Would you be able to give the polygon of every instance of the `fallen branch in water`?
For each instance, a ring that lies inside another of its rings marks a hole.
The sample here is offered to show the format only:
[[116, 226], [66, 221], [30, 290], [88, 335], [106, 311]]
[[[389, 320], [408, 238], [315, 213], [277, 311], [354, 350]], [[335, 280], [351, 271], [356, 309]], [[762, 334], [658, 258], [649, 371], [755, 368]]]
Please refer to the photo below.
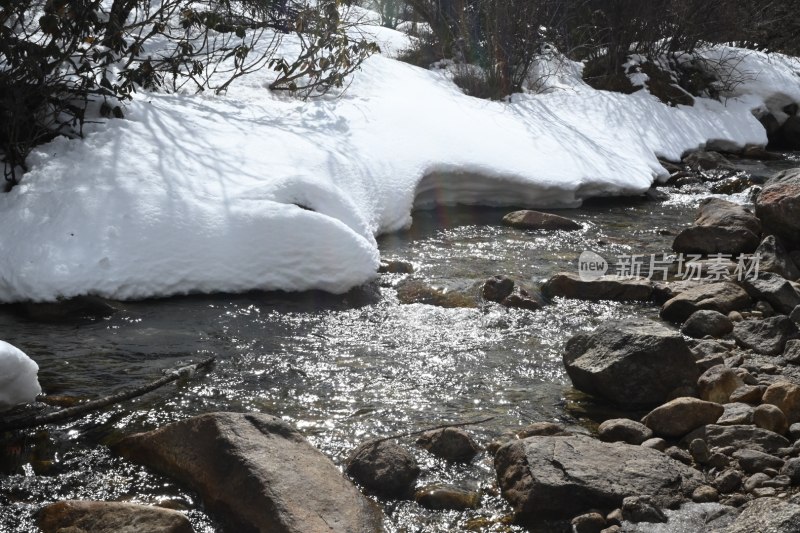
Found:
[[24, 429], [49, 424], [53, 424], [80, 417], [108, 406], [116, 404], [145, 394], [183, 377], [187, 377], [202, 369], [208, 368], [216, 359], [212, 356], [198, 363], [181, 367], [171, 370], [162, 378], [139, 387], [126, 390], [112, 395], [87, 402], [79, 405], [40, 415], [24, 415], [12, 420], [0, 420], [0, 432], [4, 431]]
[[402, 438], [419, 435], [432, 431], [449, 428], [462, 427], [477, 425], [488, 422], [495, 419], [495, 417], [488, 417], [488, 418], [472, 421], [439, 425], [439, 426], [430, 427], [416, 431], [397, 434], [368, 441], [372, 446], [390, 440]]

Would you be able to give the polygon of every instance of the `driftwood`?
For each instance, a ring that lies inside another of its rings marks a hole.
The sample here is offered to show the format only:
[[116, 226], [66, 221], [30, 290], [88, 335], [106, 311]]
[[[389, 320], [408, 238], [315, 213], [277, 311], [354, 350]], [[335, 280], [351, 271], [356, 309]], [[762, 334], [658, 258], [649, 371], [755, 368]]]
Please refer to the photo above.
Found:
[[0, 419], [0, 431], [16, 430], [57, 423], [81, 417], [98, 410], [145, 394], [181, 378], [190, 376], [199, 370], [207, 368], [216, 360], [213, 356], [198, 363], [171, 370], [163, 377], [150, 383], [78, 405], [39, 415], [23, 415], [10, 420]]
[[495, 419], [495, 417], [487, 417], [489, 418], [465, 422], [444, 424], [419, 430], [392, 435], [368, 441], [373, 446], [385, 441], [419, 435], [432, 431], [449, 428], [462, 427], [477, 425], [488, 422]]

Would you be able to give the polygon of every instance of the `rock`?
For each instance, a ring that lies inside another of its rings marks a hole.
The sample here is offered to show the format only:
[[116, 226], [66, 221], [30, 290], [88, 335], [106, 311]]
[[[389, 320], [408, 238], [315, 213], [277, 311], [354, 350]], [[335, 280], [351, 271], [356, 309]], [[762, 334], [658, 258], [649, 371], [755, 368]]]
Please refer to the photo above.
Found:
[[800, 304], [800, 294], [794, 288], [791, 283], [779, 275], [771, 272], [762, 272], [754, 279], [748, 277], [742, 281], [742, 285], [751, 297], [756, 300], [764, 300], [770, 304], [774, 309], [783, 314], [788, 315]]
[[668, 193], [656, 187], [652, 187], [645, 192], [645, 197], [649, 200], [656, 202], [661, 202], [669, 200], [670, 196]]
[[503, 224], [509, 226], [519, 229], [534, 230], [559, 230], [572, 231], [582, 229], [582, 225], [576, 222], [561, 216], [529, 210], [523, 210], [507, 214], [503, 219]]
[[694, 439], [689, 445], [689, 452], [695, 463], [702, 465], [707, 464], [711, 457], [711, 452], [706, 443], [701, 439]]
[[346, 463], [345, 472], [368, 491], [387, 498], [408, 498], [413, 494], [414, 488], [420, 469], [413, 455], [406, 449], [392, 440], [376, 441], [364, 442], [352, 452]]
[[752, 176], [744, 174], [746, 175], [737, 175], [714, 182], [709, 184], [710, 190], [713, 194], [725, 194], [730, 195], [740, 193], [761, 182]]
[[800, 386], [786, 381], [780, 381], [769, 386], [762, 397], [763, 404], [771, 404], [777, 406], [784, 414], [789, 424], [800, 422]]
[[611, 275], [605, 275], [596, 279], [584, 280], [577, 274], [565, 272], [561, 272], [549, 279], [542, 287], [543, 294], [549, 298], [559, 297], [595, 301], [603, 300], [622, 301], [650, 301], [653, 291], [653, 284], [645, 278], [628, 278]]
[[800, 458], [792, 458], [787, 460], [781, 469], [780, 474], [788, 477], [793, 485], [800, 485]]
[[741, 467], [746, 473], [751, 474], [762, 472], [769, 467], [778, 470], [783, 467], [784, 461], [778, 457], [755, 450], [747, 449], [743, 449], [734, 452], [733, 457], [737, 459]]
[[673, 391], [683, 386], [693, 386], [697, 380], [698, 372], [691, 352], [680, 334], [660, 324], [647, 320], [636, 319], [602, 324], [594, 333], [577, 335], [568, 340], [563, 358], [567, 372], [576, 388], [620, 405], [631, 406], [657, 405], [664, 402]]
[[798, 306], [791, 312], [790, 317], [796, 324], [800, 324], [800, 306]]
[[759, 472], [752, 475], [745, 480], [743, 487], [745, 492], [752, 493], [756, 489], [760, 488], [764, 483], [769, 481], [770, 477], [768, 474]]
[[800, 118], [793, 116], [789, 116], [780, 127], [776, 135], [776, 144], [781, 147], [786, 149], [795, 150], [800, 149]]
[[478, 508], [480, 504], [480, 493], [465, 490], [450, 486], [437, 484], [424, 487], [416, 491], [414, 500], [421, 506], [432, 510], [452, 510], [461, 511]]
[[762, 222], [765, 232], [779, 236], [790, 249], [800, 249], [800, 171], [793, 169], [779, 173], [768, 182], [762, 190], [756, 200], [756, 214]]
[[623, 516], [625, 520], [633, 523], [639, 523], [643, 522], [650, 523], [663, 523], [667, 522], [667, 516], [656, 506], [655, 506], [649, 496], [630, 496], [623, 499], [622, 510]]
[[715, 423], [719, 425], [744, 425], [753, 424], [754, 408], [744, 403], [726, 403], [724, 406], [724, 413]]
[[729, 401], [735, 403], [743, 403], [756, 405], [760, 403], [763, 393], [766, 389], [766, 387], [744, 384], [731, 393]]
[[781, 125], [777, 118], [771, 113], [767, 112], [759, 118], [759, 120], [766, 130], [770, 145], [779, 145], [779, 134]]
[[612, 525], [621, 525], [624, 519], [621, 508], [618, 508], [607, 514], [606, 519], [607, 524]]
[[700, 376], [697, 383], [700, 398], [707, 401], [722, 404], [729, 402], [731, 394], [738, 388], [744, 384], [740, 377], [734, 370], [723, 365], [719, 365], [709, 369]]
[[484, 300], [500, 303], [513, 293], [515, 282], [507, 277], [501, 276], [496, 276], [485, 281], [481, 288], [481, 295]]
[[733, 324], [727, 316], [717, 311], [709, 310], [698, 310], [691, 315], [681, 328], [681, 332], [685, 335], [696, 338], [702, 338], [708, 336], [717, 337], [721, 337], [733, 331]]
[[573, 518], [571, 522], [572, 529], [572, 533], [600, 533], [606, 527], [606, 521], [602, 514], [596, 513], [587, 513]]
[[666, 320], [677, 323], [682, 323], [698, 310], [714, 310], [724, 314], [747, 307], [752, 301], [744, 289], [731, 282], [717, 282], [700, 285], [682, 292], [665, 303], [661, 311], [661, 317]]
[[694, 490], [691, 497], [695, 503], [704, 503], [715, 502], [719, 501], [719, 494], [717, 490], [713, 487], [707, 485], [703, 485]]
[[693, 458], [690, 453], [683, 449], [676, 446], [672, 446], [667, 448], [664, 452], [664, 454], [673, 459], [682, 463], [686, 465], [691, 466], [693, 462]]
[[479, 447], [467, 432], [458, 428], [449, 427], [447, 428], [430, 431], [423, 434], [417, 439], [417, 444], [431, 453], [447, 460], [459, 462], [470, 462], [475, 455], [480, 451]]
[[800, 270], [793, 260], [784, 245], [773, 235], [768, 235], [761, 243], [755, 252], [760, 255], [759, 268], [759, 272], [772, 272], [786, 279], [796, 281], [800, 276]]
[[797, 334], [798, 329], [794, 322], [786, 316], [781, 315], [761, 320], [747, 320], [735, 324], [733, 334], [738, 345], [744, 348], [749, 349], [761, 354], [770, 355], [778, 355], [782, 353], [790, 336]]
[[689, 253], [712, 254], [721, 253], [735, 255], [754, 252], [760, 243], [761, 223], [749, 210], [737, 204], [715, 198], [711, 198], [702, 201], [694, 225], [683, 230], [676, 238], [673, 243], [673, 250], [680, 253]]
[[414, 273], [414, 265], [408, 262], [397, 260], [391, 260], [389, 261], [381, 261], [378, 271], [380, 273], [403, 274]]
[[703, 373], [716, 366], [725, 365], [725, 359], [720, 355], [713, 356], [702, 359], [695, 361], [699, 371]]
[[155, 533], [192, 533], [193, 530], [189, 521], [184, 515], [176, 511], [162, 508], [128, 503], [89, 501], [60, 501], [45, 506], [39, 513], [38, 524], [43, 533], [138, 533], [142, 532]]
[[128, 458], [174, 478], [199, 493], [207, 510], [222, 516], [237, 529], [300, 533], [309, 531], [370, 532], [382, 529], [382, 514], [376, 505], [363, 496], [354, 485], [344, 478], [334, 464], [305, 440], [301, 434], [281, 419], [263, 414], [211, 413], [170, 424], [154, 431], [126, 437], [115, 446], [115, 450]]
[[756, 532], [773, 533], [795, 533], [800, 531], [800, 505], [785, 502], [777, 498], [759, 498], [747, 504], [741, 514], [734, 520], [733, 524], [721, 530], [716, 530], [711, 533], [752, 533]]
[[608, 511], [620, 506], [625, 497], [644, 494], [651, 495], [656, 505], [672, 503], [683, 496], [687, 496], [702, 483], [702, 477], [698, 471], [679, 463], [652, 449], [620, 443], [603, 443], [586, 436], [577, 435], [568, 437], [534, 437], [509, 443], [500, 449], [495, 458], [495, 466], [504, 496], [518, 513], [540, 516], [570, 517], [592, 510]]
[[661, 438], [651, 438], [641, 443], [641, 446], [653, 449], [662, 452], [666, 450], [667, 444], [665, 440]]
[[756, 426], [782, 435], [785, 434], [788, 428], [788, 423], [786, 417], [782, 411], [774, 405], [764, 404], [755, 408], [753, 415], [753, 422]]
[[716, 478], [714, 482], [719, 492], [726, 494], [734, 492], [742, 485], [742, 480], [743, 478], [741, 473], [735, 470], [725, 470]]
[[714, 340], [703, 340], [699, 341], [695, 341], [695, 345], [691, 346], [691, 350], [698, 360], [716, 356], [728, 357], [729, 353], [729, 349], [725, 346]]
[[612, 419], [604, 422], [599, 426], [598, 431], [600, 440], [607, 442], [624, 442], [629, 444], [638, 445], [653, 437], [653, 431], [643, 424], [629, 419]]
[[759, 313], [761, 318], [768, 318], [772, 317], [776, 314], [774, 309], [771, 304], [766, 301], [757, 301], [753, 309], [754, 311], [753, 316], [755, 313]]
[[508, 296], [500, 302], [504, 306], [509, 308], [524, 309], [532, 311], [538, 310], [544, 307], [545, 303], [538, 294], [536, 296], [532, 295], [529, 291], [519, 286], [515, 286], [514, 291]]
[[740, 322], [744, 319], [742, 315], [742, 314], [737, 311], [730, 311], [732, 312], [728, 313], [728, 317], [731, 321], [732, 322]]
[[788, 446], [789, 441], [776, 433], [749, 425], [740, 425], [724, 426], [716, 424], [710, 424], [697, 429], [686, 435], [682, 441], [687, 444], [696, 438], [703, 439], [710, 448], [722, 448], [730, 446], [737, 449], [744, 448], [753, 449], [767, 453], [775, 453], [781, 448]]
[[707, 282], [700, 280], [679, 280], [675, 281], [653, 281], [653, 292], [652, 299], [656, 304], [661, 305], [680, 294], [694, 288], [707, 284]]
[[537, 422], [527, 426], [516, 432], [517, 438], [522, 439], [533, 436], [556, 436], [554, 435], [564, 436], [568, 434], [566, 428], [561, 424], [550, 422]]
[[787, 342], [783, 352], [783, 356], [787, 363], [796, 365], [800, 365], [800, 340], [792, 339]]
[[447, 308], [472, 308], [477, 307], [476, 297], [460, 291], [436, 287], [432, 286], [421, 280], [413, 279], [406, 279], [396, 286], [398, 300], [402, 304], [424, 304], [437, 306]]
[[671, 401], [655, 409], [646, 415], [643, 419], [644, 424], [657, 435], [668, 438], [680, 438], [695, 429], [704, 425], [716, 423], [725, 410], [721, 405], [691, 397], [682, 397]]
[[683, 163], [687, 165], [692, 169], [696, 171], [709, 170], [735, 170], [735, 166], [728, 159], [718, 152], [710, 151], [697, 151], [687, 154], [683, 159]]

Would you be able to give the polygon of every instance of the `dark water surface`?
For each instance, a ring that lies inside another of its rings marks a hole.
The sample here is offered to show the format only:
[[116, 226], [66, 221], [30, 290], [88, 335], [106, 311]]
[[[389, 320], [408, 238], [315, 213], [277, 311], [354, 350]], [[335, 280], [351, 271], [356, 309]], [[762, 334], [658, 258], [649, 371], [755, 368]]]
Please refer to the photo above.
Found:
[[[645, 314], [656, 316], [656, 308], [636, 305], [559, 301], [539, 311], [508, 310], [494, 305], [456, 309], [399, 304], [394, 287], [404, 276], [387, 274], [370, 288], [340, 297], [318, 294], [293, 295], [253, 293], [244, 295], [198, 296], [128, 303], [111, 319], [50, 324], [27, 321], [6, 310], [0, 311], [0, 338], [18, 346], [39, 363], [41, 385], [47, 394], [95, 398], [161, 377], [160, 371], [216, 354], [217, 362], [213, 370], [72, 423], [0, 441], [0, 531], [34, 531], [33, 514], [42, 503], [63, 499], [98, 499], [158, 503], [187, 511], [197, 531], [217, 531], [195, 495], [148, 471], [111, 455], [104, 444], [123, 434], [152, 428], [196, 414], [220, 410], [264, 412], [288, 419], [340, 466], [350, 450], [363, 440], [458, 421], [495, 416], [493, 421], [471, 429], [484, 446], [500, 432], [537, 421], [558, 420], [573, 424], [580, 413], [568, 408], [572, 395], [561, 361], [561, 350], [568, 337], [614, 318]], [[675, 194], [664, 203], [631, 200], [596, 202], [580, 209], [559, 212], [584, 224], [580, 232], [524, 232], [503, 227], [499, 222], [508, 209], [455, 208], [416, 212], [411, 230], [379, 239], [383, 257], [413, 262], [418, 270], [413, 276], [452, 290], [468, 289], [491, 275], [504, 274], [534, 286], [557, 271], [575, 271], [577, 256], [588, 248], [612, 259], [619, 254], [666, 254], [677, 231], [690, 223], [701, 194]], [[481, 509], [467, 513], [426, 511], [412, 502], [384, 504], [389, 531], [515, 531], [506, 521], [511, 511], [496, 494], [490, 457], [484, 452], [469, 466], [449, 466], [419, 450], [415, 451], [425, 470], [419, 484], [439, 481], [484, 491]], [[734, 198], [746, 203], [747, 193]]]

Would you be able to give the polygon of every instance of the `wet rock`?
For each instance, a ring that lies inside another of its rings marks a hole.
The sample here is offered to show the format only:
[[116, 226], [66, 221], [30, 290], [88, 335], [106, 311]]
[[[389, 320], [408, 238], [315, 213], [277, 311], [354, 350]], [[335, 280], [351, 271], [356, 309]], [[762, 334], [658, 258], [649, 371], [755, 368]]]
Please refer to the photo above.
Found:
[[755, 450], [747, 449], [743, 449], [735, 452], [732, 456], [737, 459], [743, 471], [749, 474], [753, 474], [764, 471], [769, 468], [779, 470], [784, 466], [784, 461], [778, 457]]
[[573, 518], [571, 522], [572, 529], [572, 533], [600, 533], [606, 527], [606, 521], [602, 514], [596, 513], [587, 513]]
[[673, 242], [673, 251], [687, 253], [715, 254], [720, 253], [737, 255], [741, 253], [753, 253], [760, 243], [761, 223], [749, 210], [737, 204], [716, 198], [712, 198], [702, 201], [694, 225], [682, 231]]
[[523, 210], [507, 214], [503, 219], [503, 224], [519, 229], [534, 230], [558, 230], [573, 231], [582, 229], [582, 225], [567, 218], [552, 214], [529, 210]]
[[413, 493], [414, 488], [420, 469], [415, 458], [406, 448], [391, 440], [366, 441], [354, 450], [346, 462], [345, 471], [348, 475], [370, 492], [386, 498], [409, 498]]
[[747, 320], [735, 324], [733, 334], [737, 344], [745, 349], [749, 349], [761, 354], [770, 355], [778, 355], [782, 353], [790, 336], [797, 334], [798, 329], [792, 320], [785, 316], [781, 315], [761, 320]]
[[771, 404], [776, 406], [785, 414], [788, 424], [793, 424], [800, 421], [800, 386], [786, 381], [780, 381], [769, 386], [762, 397], [763, 404]]
[[696, 503], [704, 503], [715, 502], [719, 501], [719, 494], [717, 490], [713, 487], [706, 485], [704, 485], [697, 488], [692, 494], [691, 499]]
[[480, 494], [473, 491], [469, 491], [455, 487], [437, 484], [424, 487], [416, 491], [414, 500], [421, 506], [432, 510], [453, 510], [460, 511], [478, 508], [480, 504]]
[[697, 385], [700, 398], [707, 401], [721, 404], [728, 403], [732, 393], [744, 384], [737, 372], [730, 368], [723, 365], [719, 365], [709, 369], [702, 374], [698, 380]]
[[683, 163], [688, 166], [693, 170], [697, 171], [708, 170], [735, 170], [735, 166], [724, 156], [718, 152], [710, 151], [695, 151], [686, 155], [683, 159]]
[[516, 436], [521, 439], [522, 439], [534, 436], [564, 436], [568, 434], [566, 428], [561, 424], [550, 422], [537, 422], [527, 426], [516, 432]]
[[794, 288], [791, 283], [779, 275], [771, 272], [761, 272], [756, 279], [747, 278], [743, 280], [742, 285], [751, 297], [756, 300], [764, 300], [770, 304], [774, 309], [783, 314], [788, 315], [800, 304], [800, 294]]
[[669, 200], [670, 196], [668, 193], [656, 187], [652, 187], [645, 192], [645, 197], [649, 200], [656, 202], [661, 202]]
[[773, 235], [768, 235], [761, 243], [755, 253], [760, 254], [759, 267], [759, 272], [771, 272], [777, 274], [785, 279], [794, 281], [800, 278], [800, 270], [791, 257], [789, 252], [785, 247], [782, 242]]
[[729, 333], [733, 330], [733, 324], [727, 316], [717, 311], [709, 310], [700, 310], [693, 313], [687, 320], [681, 328], [681, 332], [685, 335], [696, 338], [702, 338], [708, 336], [717, 337], [721, 337]]
[[500, 303], [513, 292], [515, 285], [514, 281], [504, 276], [496, 276], [485, 281], [481, 288], [481, 294], [484, 300]]
[[789, 441], [776, 433], [749, 425], [740, 425], [724, 426], [716, 424], [710, 424], [697, 429], [688, 434], [682, 441], [688, 444], [697, 437], [704, 440], [710, 448], [719, 448], [732, 447], [736, 449], [745, 448], [753, 449], [767, 453], [775, 453], [780, 449], [789, 445]]
[[800, 170], [794, 169], [779, 173], [766, 184], [756, 200], [756, 214], [762, 222], [765, 232], [773, 234], [781, 238], [785, 244], [794, 249], [800, 249]]
[[649, 320], [634, 319], [603, 324], [592, 333], [577, 335], [568, 340], [563, 358], [567, 372], [576, 388], [620, 405], [633, 406], [657, 405], [664, 402], [673, 391], [683, 386], [694, 387], [698, 375], [693, 356], [682, 336], [669, 328]]
[[728, 494], [734, 492], [740, 488], [742, 484], [743, 478], [742, 474], [736, 470], [726, 470], [717, 477], [714, 482], [719, 492], [724, 494]]
[[691, 397], [682, 397], [671, 401], [655, 409], [646, 415], [643, 419], [644, 424], [657, 435], [668, 438], [678, 438], [683, 436], [695, 429], [704, 425], [716, 423], [725, 410], [721, 405]]
[[382, 530], [382, 514], [376, 505], [363, 496], [354, 485], [344, 478], [334, 464], [305, 440], [301, 434], [281, 419], [262, 414], [212, 413], [170, 424], [154, 431], [126, 437], [114, 449], [128, 458], [174, 478], [200, 494], [207, 509], [220, 515], [238, 529], [298, 533], [312, 531], [369, 532]]
[[181, 513], [163, 508], [126, 503], [90, 501], [60, 501], [46, 506], [39, 512], [38, 523], [42, 533], [140, 533], [145, 531], [149, 533], [192, 533], [193, 529], [188, 519]]
[[747, 175], [737, 175], [731, 177], [722, 179], [716, 182], [710, 184], [710, 191], [714, 194], [728, 194], [726, 195], [738, 194], [761, 182], [755, 179], [751, 176]]
[[785, 434], [788, 428], [788, 423], [785, 415], [776, 405], [764, 404], [756, 407], [753, 413], [753, 423], [758, 427], [780, 434]]
[[507, 444], [498, 451], [494, 462], [503, 494], [518, 513], [542, 516], [554, 516], [569, 517], [597, 509], [605, 511], [619, 507], [627, 496], [650, 494], [657, 505], [672, 503], [689, 494], [702, 483], [702, 477], [698, 471], [681, 464], [654, 450], [620, 443], [604, 443], [585, 436], [576, 435], [569, 437], [533, 437]]
[[634, 523], [663, 523], [667, 522], [667, 516], [654, 504], [649, 496], [631, 496], [624, 498], [622, 506], [622, 513], [625, 520]]
[[416, 443], [434, 455], [451, 461], [462, 462], [469, 462], [481, 450], [468, 433], [462, 429], [450, 427], [427, 432], [421, 435]]
[[537, 294], [533, 294], [523, 287], [515, 286], [514, 291], [499, 303], [509, 308], [524, 309], [532, 311], [541, 309], [545, 305], [545, 301]]
[[477, 302], [475, 297], [460, 291], [450, 290], [432, 286], [423, 281], [414, 279], [406, 279], [396, 286], [398, 300], [402, 304], [413, 304], [417, 303], [437, 306], [447, 308], [472, 308], [477, 307]]
[[795, 533], [800, 530], [800, 505], [785, 502], [777, 498], [759, 498], [747, 504], [742, 512], [731, 525], [720, 531], [719, 533], [752, 533], [756, 531], [774, 533]]
[[753, 423], [754, 408], [744, 403], [726, 403], [724, 406], [724, 412], [720, 418], [715, 423], [719, 425], [744, 425]]
[[643, 424], [629, 419], [613, 419], [602, 422], [598, 429], [598, 434], [601, 441], [608, 442], [624, 442], [629, 444], [638, 445], [653, 436], [653, 431]]
[[595, 301], [603, 300], [622, 301], [649, 301], [653, 292], [653, 284], [645, 278], [636, 278], [632, 279], [611, 275], [606, 275], [594, 280], [583, 280], [578, 274], [563, 272], [555, 275], [543, 285], [542, 292], [547, 298], [559, 297]]
[[698, 310], [714, 310], [724, 314], [747, 307], [752, 301], [744, 289], [731, 282], [717, 282], [700, 285], [682, 292], [665, 303], [661, 311], [661, 317], [666, 320], [677, 323], [682, 323]]
[[388, 261], [381, 261], [378, 271], [380, 273], [403, 274], [409, 274], [414, 272], [414, 265], [408, 262], [397, 260], [392, 260]]

